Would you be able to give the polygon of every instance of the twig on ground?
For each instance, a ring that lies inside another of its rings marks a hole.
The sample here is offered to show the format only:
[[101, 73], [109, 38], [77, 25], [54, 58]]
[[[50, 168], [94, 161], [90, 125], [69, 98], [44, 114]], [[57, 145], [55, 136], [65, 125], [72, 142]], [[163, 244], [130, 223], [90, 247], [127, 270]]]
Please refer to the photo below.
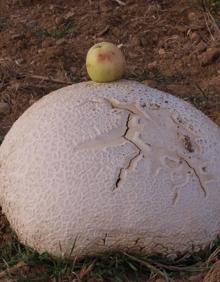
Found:
[[40, 80], [45, 81], [53, 82], [61, 84], [71, 85], [72, 84], [71, 82], [63, 81], [56, 79], [55, 79], [48, 77], [37, 75], [27, 75], [26, 77]]
[[23, 261], [19, 262], [15, 265], [11, 267], [9, 267], [5, 270], [0, 272], [0, 279], [5, 277], [9, 274], [13, 274], [17, 272], [20, 268], [27, 266], [28, 265], [24, 262]]
[[127, 4], [120, 0], [113, 0], [119, 4], [119, 5], [124, 6]]
[[146, 267], [152, 272], [162, 277], [167, 281], [167, 278], [166, 273], [165, 273], [156, 267], [154, 266], [150, 263], [145, 260], [142, 260], [126, 253], [123, 254], [126, 256], [134, 261], [135, 261], [141, 264]]
[[208, 17], [210, 20], [212, 24], [213, 28], [215, 32], [215, 35], [216, 33], [219, 40], [220, 35], [220, 31], [219, 27], [216, 22], [216, 21], [213, 16], [210, 12], [209, 10], [207, 13]]
[[220, 247], [218, 247], [209, 257], [206, 262], [207, 266], [208, 265], [213, 262], [215, 262], [218, 258], [219, 253], [220, 255]]
[[207, 15], [204, 15], [204, 18], [207, 29], [210, 35], [212, 40], [215, 41], [215, 39], [213, 35], [209, 26], [208, 19], [207, 20]]
[[94, 266], [96, 261], [93, 261], [89, 266], [85, 266], [85, 264], [80, 271], [79, 276], [81, 282], [92, 270]]

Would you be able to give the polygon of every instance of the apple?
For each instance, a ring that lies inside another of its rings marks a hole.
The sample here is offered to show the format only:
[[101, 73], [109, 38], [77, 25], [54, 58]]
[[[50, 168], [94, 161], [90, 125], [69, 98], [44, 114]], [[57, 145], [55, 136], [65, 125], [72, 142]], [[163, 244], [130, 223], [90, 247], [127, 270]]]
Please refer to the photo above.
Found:
[[91, 79], [96, 82], [109, 82], [117, 80], [121, 78], [125, 71], [125, 65], [126, 65], [124, 56], [120, 49], [115, 45], [111, 43], [107, 42], [102, 42], [96, 44], [90, 48], [87, 54], [86, 59], [86, 66], [88, 74]]

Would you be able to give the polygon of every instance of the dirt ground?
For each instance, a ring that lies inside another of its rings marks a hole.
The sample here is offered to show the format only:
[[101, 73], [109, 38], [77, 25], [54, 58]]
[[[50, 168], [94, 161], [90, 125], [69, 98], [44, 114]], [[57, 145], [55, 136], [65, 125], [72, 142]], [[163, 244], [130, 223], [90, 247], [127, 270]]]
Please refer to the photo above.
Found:
[[[121, 46], [127, 61], [127, 67], [126, 78], [140, 81], [152, 87], [169, 92], [192, 103], [220, 125], [220, 10], [215, 9], [211, 6], [202, 7], [202, 1], [172, 0], [125, 0], [121, 1], [109, 0], [86, 0], [82, 1], [72, 0], [0, 0], [0, 140], [1, 142], [16, 119], [31, 105], [37, 100], [51, 91], [76, 82], [88, 80], [85, 68], [85, 57], [88, 50], [93, 44], [102, 41], [109, 41]], [[8, 224], [4, 216], [0, 214], [0, 241], [9, 240], [11, 232]], [[220, 280], [205, 280], [206, 281], [220, 282]], [[203, 281], [200, 275], [199, 281]]]

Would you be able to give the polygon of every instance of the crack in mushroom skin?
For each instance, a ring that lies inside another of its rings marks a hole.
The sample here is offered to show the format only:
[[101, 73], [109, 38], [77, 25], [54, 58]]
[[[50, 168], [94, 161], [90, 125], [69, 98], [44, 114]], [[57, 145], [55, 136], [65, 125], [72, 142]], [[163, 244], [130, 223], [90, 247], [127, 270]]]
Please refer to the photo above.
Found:
[[[130, 161], [127, 167], [123, 168], [120, 169], [116, 182], [115, 187], [118, 188], [122, 178], [123, 172], [124, 172], [130, 168], [132, 162], [142, 154], [143, 148], [142, 148], [133, 140], [127, 137], [128, 132], [131, 127], [130, 122], [132, 118], [132, 116], [137, 115], [144, 119], [146, 118], [152, 120], [151, 116], [145, 112], [137, 108], [137, 105], [125, 104], [123, 104], [115, 100], [111, 99], [112, 100], [108, 100], [111, 104], [112, 108], [116, 108], [123, 109], [129, 112], [130, 112], [127, 119], [126, 126], [126, 130], [123, 137], [129, 142], [133, 144], [137, 147], [138, 151], [137, 155], [130, 159]], [[190, 160], [187, 160], [186, 157], [180, 156], [179, 157], [177, 152], [175, 154], [179, 159], [184, 161], [187, 165], [193, 172], [197, 179], [198, 179], [199, 185], [205, 197], [207, 196], [207, 192], [199, 173], [190, 163]], [[187, 153], [194, 153], [194, 149], [189, 136], [183, 135], [184, 141], [188, 143], [183, 143], [183, 147], [189, 152]], [[179, 192], [175, 191], [173, 199], [173, 204], [175, 204], [178, 198], [178, 193]], [[213, 179], [212, 175], [207, 175], [206, 180], [207, 181], [213, 180]], [[171, 115], [170, 119], [174, 122], [173, 123], [177, 125], [177, 123]], [[148, 143], [144, 143], [149, 147], [153, 146], [152, 145]], [[160, 109], [160, 106], [155, 109]], [[168, 149], [167, 152], [169, 153]]]
[[[215, 179], [215, 177], [213, 175], [209, 174], [200, 174], [195, 168], [192, 164], [190, 159], [187, 160], [186, 156], [182, 155], [181, 155], [177, 153], [177, 157], [179, 158], [179, 164], [182, 165], [185, 163], [185, 164], [192, 172], [197, 180], [205, 199], [207, 196], [207, 192], [206, 185], [204, 182], [214, 181]], [[179, 198], [179, 191], [176, 189], [173, 196], [172, 205], [176, 205], [177, 202]], [[187, 174], [186, 179], [189, 177]], [[185, 186], [185, 184], [181, 185], [184, 186]], [[187, 184], [187, 179], [186, 182]]]
[[172, 205], [175, 206], [177, 202], [178, 196], [179, 198], [179, 194], [176, 190], [174, 193], [174, 195], [172, 201]]
[[139, 148], [137, 144], [133, 141], [127, 137], [127, 134], [130, 128], [130, 126], [129, 124], [131, 120], [131, 116], [132, 114], [130, 113], [127, 118], [126, 127], [125, 133], [124, 133], [122, 137], [129, 142], [130, 142], [134, 145], [135, 145], [138, 151], [136, 155], [132, 158], [129, 161], [127, 167], [123, 168], [120, 169], [115, 185], [115, 188], [114, 186], [113, 191], [117, 188], [118, 188], [123, 178], [124, 173], [131, 168], [132, 164], [141, 154], [141, 148]]
[[[115, 110], [115, 109], [122, 110], [122, 126], [119, 128], [114, 128], [105, 135], [99, 136], [94, 140], [90, 140], [76, 147], [75, 150], [92, 149], [100, 149], [111, 146], [123, 145], [125, 140], [126, 141], [132, 144], [136, 147], [136, 154], [130, 158], [123, 167], [120, 168], [114, 184], [113, 191], [120, 187], [126, 177], [127, 172], [133, 169], [142, 158], [148, 155], [151, 159], [152, 163], [152, 172], [156, 178], [163, 166], [160, 157], [161, 155], [175, 157], [176, 159], [176, 166], [172, 169], [174, 169], [178, 166], [182, 165], [182, 161], [192, 170], [198, 181], [205, 198], [208, 195], [205, 187], [204, 181], [209, 181], [213, 180], [212, 175], [205, 175], [205, 177], [201, 177], [200, 174], [191, 163], [191, 157], [187, 158], [188, 157], [180, 152], [171, 151], [167, 148], [158, 147], [156, 144], [151, 144], [145, 140], [144, 141], [140, 138], [142, 129], [141, 131], [138, 127], [137, 117], [145, 121], [147, 120], [156, 126], [159, 126], [150, 113], [147, 112], [146, 105], [142, 106], [138, 104], [122, 102], [112, 98], [101, 98], [96, 100], [88, 100], [81, 104], [88, 103], [105, 103], [110, 106], [110, 109]], [[188, 154], [195, 154], [196, 149], [200, 153], [197, 144], [193, 144], [191, 138], [185, 133], [190, 130], [184, 129], [184, 131], [180, 133], [180, 124], [183, 128], [183, 121], [179, 118], [175, 119], [171, 114], [169, 118], [175, 128], [179, 142], [184, 150], [186, 150]], [[175, 205], [179, 197], [179, 191], [176, 189], [173, 197], [172, 204]], [[162, 109], [159, 107], [151, 109], [155, 111]], [[185, 186], [186, 181], [180, 186]]]
[[108, 233], [106, 233], [103, 239], [102, 239], [104, 247], [106, 245], [106, 241], [108, 236]]
[[189, 162], [185, 159], [183, 159], [183, 160], [192, 171], [193, 169], [193, 171], [199, 182], [201, 188], [204, 194], [204, 198], [205, 197], [207, 196], [207, 192], [205, 188], [202, 183], [202, 180], [201, 180], [199, 175], [194, 167], [191, 166]]

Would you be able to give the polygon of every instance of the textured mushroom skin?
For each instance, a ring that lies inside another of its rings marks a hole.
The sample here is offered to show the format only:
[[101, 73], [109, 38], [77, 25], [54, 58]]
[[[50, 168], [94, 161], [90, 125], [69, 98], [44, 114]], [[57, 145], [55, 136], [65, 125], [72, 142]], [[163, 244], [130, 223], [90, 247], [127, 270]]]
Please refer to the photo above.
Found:
[[76, 256], [93, 255], [108, 251], [120, 250], [132, 252], [174, 254], [178, 252], [190, 252], [204, 247], [216, 238], [220, 230], [220, 130], [213, 122], [191, 105], [165, 93], [147, 87], [139, 83], [124, 80], [118, 82], [99, 84], [91, 82], [77, 84], [60, 89], [46, 96], [32, 106], [16, 121], [6, 137], [0, 149], [0, 203], [12, 227], [22, 242], [41, 252], [46, 251], [56, 256], [67, 255]]

